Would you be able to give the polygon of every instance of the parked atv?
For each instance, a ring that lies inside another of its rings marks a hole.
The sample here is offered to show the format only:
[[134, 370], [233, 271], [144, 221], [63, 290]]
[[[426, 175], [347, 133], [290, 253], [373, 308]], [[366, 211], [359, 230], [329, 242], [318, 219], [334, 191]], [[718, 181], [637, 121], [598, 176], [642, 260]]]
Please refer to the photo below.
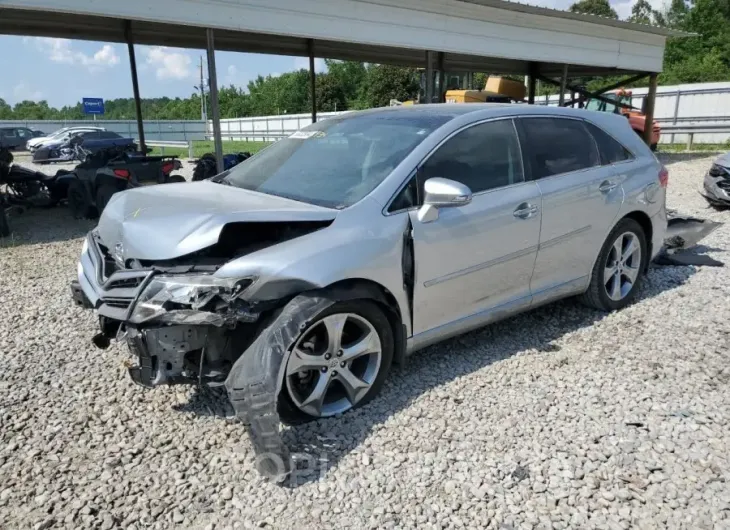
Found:
[[68, 186], [68, 202], [72, 215], [77, 218], [93, 218], [99, 216], [115, 193], [140, 186], [168, 183], [185, 182], [184, 176], [171, 174], [174, 169], [182, 166], [175, 156], [148, 156], [139, 152], [131, 152], [118, 148], [109, 148], [90, 155], [74, 169], [74, 178]]
[[[215, 155], [211, 153], [205, 153], [197, 162], [193, 174], [192, 181], [201, 181], [212, 177], [218, 174]], [[246, 152], [239, 152], [239, 153], [224, 155], [223, 159], [224, 165], [224, 170], [228, 170], [242, 162], [250, 157], [252, 153]]]
[[0, 237], [5, 237], [9, 236], [11, 232], [10, 229], [8, 218], [6, 211], [9, 207], [7, 204], [5, 194], [0, 190]]
[[11, 152], [6, 148], [0, 148], [0, 188], [4, 188], [0, 202], [1, 215], [0, 222], [0, 237], [9, 234], [9, 228], [7, 214], [9, 210], [22, 211], [31, 207], [53, 207], [66, 197], [68, 187], [72, 178], [67, 170], [58, 170], [54, 176], [28, 169], [13, 163], [14, 158]]

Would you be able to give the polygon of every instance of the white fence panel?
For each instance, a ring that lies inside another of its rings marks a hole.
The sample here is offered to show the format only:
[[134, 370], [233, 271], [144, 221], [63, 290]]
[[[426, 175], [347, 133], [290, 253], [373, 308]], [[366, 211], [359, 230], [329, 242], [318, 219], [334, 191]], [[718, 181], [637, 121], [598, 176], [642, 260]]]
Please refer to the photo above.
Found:
[[[223, 140], [254, 141], [275, 141], [292, 133], [312, 123], [311, 114], [289, 114], [269, 116], [228, 119], [221, 120], [221, 128]], [[318, 122], [348, 111], [339, 112], [325, 112], [317, 114]], [[212, 137], [213, 131], [212, 122], [209, 122], [207, 136]]]
[[[70, 120], [54, 121], [32, 120], [0, 120], [0, 127], [28, 127], [50, 133], [62, 127], [77, 126], [85, 126], [102, 127], [126, 137], [138, 138], [137, 121], [131, 120]], [[173, 141], [204, 140], [206, 135], [206, 124], [201, 120], [196, 121], [180, 120], [144, 120], [143, 125], [146, 139], [152, 140]]]
[[[655, 107], [655, 118], [660, 124], [710, 125], [725, 124], [730, 125], [730, 82], [687, 84], [658, 87]], [[730, 134], [724, 133], [695, 134], [694, 143], [724, 143], [730, 140]], [[633, 96], [633, 106], [641, 108], [648, 88], [631, 88]], [[685, 143], [688, 135], [680, 134], [662, 134], [661, 143]], [[548, 105], [558, 105], [559, 95], [553, 95], [548, 98]], [[570, 99], [569, 93], [565, 98]]]

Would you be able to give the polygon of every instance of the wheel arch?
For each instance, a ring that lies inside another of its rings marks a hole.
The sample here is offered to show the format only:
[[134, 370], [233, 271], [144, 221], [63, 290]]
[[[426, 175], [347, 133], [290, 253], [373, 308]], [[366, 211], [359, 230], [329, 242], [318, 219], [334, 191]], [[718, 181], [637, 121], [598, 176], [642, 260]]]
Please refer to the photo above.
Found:
[[652, 243], [653, 239], [653, 227], [651, 219], [646, 213], [640, 210], [636, 210], [627, 214], [617, 221], [616, 224], [624, 219], [631, 219], [637, 222], [643, 229], [648, 249], [647, 256], [650, 257], [646, 261], [645, 266], [645, 270], [648, 270], [650, 258], [653, 253]]
[[400, 308], [394, 295], [384, 286], [372, 280], [360, 278], [351, 278], [338, 281], [320, 289], [339, 301], [345, 301], [363, 299], [374, 301], [383, 311], [390, 323], [394, 339], [394, 361], [401, 365], [405, 358], [407, 333]]

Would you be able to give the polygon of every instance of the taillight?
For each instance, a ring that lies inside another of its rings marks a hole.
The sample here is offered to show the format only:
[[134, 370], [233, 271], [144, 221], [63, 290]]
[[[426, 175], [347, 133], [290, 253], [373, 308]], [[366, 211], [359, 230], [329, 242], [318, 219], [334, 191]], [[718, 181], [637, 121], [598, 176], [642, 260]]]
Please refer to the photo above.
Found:
[[128, 179], [129, 179], [131, 174], [129, 170], [125, 169], [114, 169], [113, 172], [116, 176], [121, 178]]
[[667, 168], [662, 165], [658, 175], [660, 186], [665, 188], [668, 186], [668, 182], [669, 174]]
[[162, 165], [162, 170], [163, 174], [167, 175], [169, 173], [174, 169], [174, 163], [172, 162], [167, 162]]

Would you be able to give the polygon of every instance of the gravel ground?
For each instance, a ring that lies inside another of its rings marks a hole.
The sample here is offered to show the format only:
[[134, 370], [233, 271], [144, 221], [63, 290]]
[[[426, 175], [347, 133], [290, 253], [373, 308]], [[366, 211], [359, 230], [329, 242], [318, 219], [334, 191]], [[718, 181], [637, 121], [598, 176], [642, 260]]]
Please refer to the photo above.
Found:
[[[184, 387], [144, 390], [134, 386], [125, 374], [126, 349], [117, 346], [97, 351], [88, 340], [96, 331], [93, 315], [72, 306], [68, 291], [84, 234], [92, 224], [72, 220], [65, 208], [32, 211], [12, 220], [16, 235], [0, 249], [0, 303], [7, 311], [0, 321], [0, 528], [234, 528], [263, 527], [292, 528], [635, 528], [730, 529], [730, 369], [728, 347], [730, 328], [730, 286], [726, 269], [683, 267], [652, 268], [637, 304], [606, 316], [567, 300], [424, 350], [409, 360], [405, 369], [395, 368], [380, 397], [359, 411], [285, 431], [290, 445], [313, 456], [311, 468], [283, 487], [265, 482], [254, 472], [254, 456], [243, 426], [234, 421], [223, 394]], [[725, 222], [730, 213], [709, 211], [696, 191], [712, 155], [668, 157], [670, 207]], [[730, 223], [703, 241], [707, 253], [730, 262]]]

